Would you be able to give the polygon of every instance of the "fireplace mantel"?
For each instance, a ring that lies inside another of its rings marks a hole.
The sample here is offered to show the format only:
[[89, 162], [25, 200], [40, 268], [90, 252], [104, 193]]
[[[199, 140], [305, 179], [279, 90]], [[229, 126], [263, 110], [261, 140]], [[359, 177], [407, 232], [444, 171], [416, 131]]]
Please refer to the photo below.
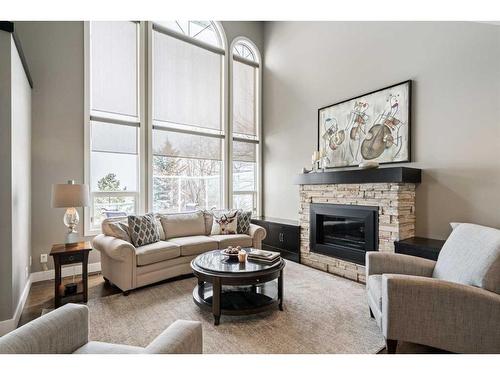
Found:
[[382, 167], [374, 169], [366, 169], [340, 170], [320, 172], [311, 172], [298, 175], [295, 179], [294, 184], [299, 185], [330, 184], [352, 184], [375, 183], [421, 183], [421, 169], [405, 167]]

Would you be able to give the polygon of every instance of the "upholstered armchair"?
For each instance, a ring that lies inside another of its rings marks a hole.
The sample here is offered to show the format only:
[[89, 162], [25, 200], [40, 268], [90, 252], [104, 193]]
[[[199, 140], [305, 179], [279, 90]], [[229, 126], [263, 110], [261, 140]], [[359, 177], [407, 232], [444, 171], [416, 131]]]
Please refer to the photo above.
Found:
[[202, 329], [201, 322], [178, 320], [166, 329], [145, 348], [134, 346], [107, 343], [88, 340], [88, 309], [86, 305], [67, 304], [30, 322], [0, 338], [0, 354], [145, 354], [202, 354]]
[[368, 252], [366, 256], [367, 283], [366, 287], [371, 316], [375, 319], [384, 336], [388, 353], [395, 353], [398, 340], [426, 345], [457, 353], [500, 353], [500, 230], [472, 224], [453, 224], [454, 229], [442, 249], [437, 262], [407, 255], [378, 252]]

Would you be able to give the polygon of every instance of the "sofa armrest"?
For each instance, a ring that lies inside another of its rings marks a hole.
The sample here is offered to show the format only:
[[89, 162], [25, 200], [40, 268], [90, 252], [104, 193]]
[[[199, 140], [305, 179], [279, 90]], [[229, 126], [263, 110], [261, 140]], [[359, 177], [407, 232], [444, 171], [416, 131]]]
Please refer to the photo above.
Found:
[[480, 288], [426, 277], [391, 274], [383, 274], [382, 279], [382, 325], [383, 333], [386, 338], [418, 343], [460, 353], [500, 353], [500, 328], [498, 321], [500, 314], [500, 295]]
[[105, 252], [109, 257], [119, 261], [125, 261], [129, 256], [135, 257], [135, 247], [130, 243], [126, 241], [111, 236], [107, 236], [103, 234], [99, 234], [93, 239], [92, 244], [93, 248], [101, 252]]
[[262, 227], [255, 224], [250, 224], [249, 234], [252, 238], [252, 244], [253, 248], [261, 249], [262, 247], [262, 243], [263, 239], [265, 239], [267, 234], [266, 229]]
[[154, 340], [145, 348], [145, 352], [152, 354], [201, 354], [203, 341], [202, 338], [202, 327], [201, 322], [181, 320], [177, 320], [166, 329]]
[[257, 239], [260, 241], [261, 241], [266, 238], [267, 234], [266, 230], [262, 227], [255, 224], [250, 224], [249, 233], [249, 234], [253, 239]]
[[371, 275], [388, 273], [393, 274], [401, 274], [418, 276], [431, 277], [435, 266], [435, 261], [408, 255], [383, 252], [366, 252], [366, 271], [367, 277]]
[[67, 304], [32, 321], [9, 333], [0, 338], [0, 354], [67, 354], [71, 353], [88, 342], [88, 309], [86, 305]]

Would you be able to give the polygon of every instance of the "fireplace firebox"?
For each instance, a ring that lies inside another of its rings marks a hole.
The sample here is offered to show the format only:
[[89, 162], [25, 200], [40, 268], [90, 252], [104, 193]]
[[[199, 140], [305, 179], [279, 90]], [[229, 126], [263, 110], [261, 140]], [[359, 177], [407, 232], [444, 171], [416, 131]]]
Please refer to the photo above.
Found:
[[378, 207], [370, 206], [333, 204], [319, 204], [313, 203], [310, 207], [310, 251], [365, 265], [365, 252], [378, 250]]

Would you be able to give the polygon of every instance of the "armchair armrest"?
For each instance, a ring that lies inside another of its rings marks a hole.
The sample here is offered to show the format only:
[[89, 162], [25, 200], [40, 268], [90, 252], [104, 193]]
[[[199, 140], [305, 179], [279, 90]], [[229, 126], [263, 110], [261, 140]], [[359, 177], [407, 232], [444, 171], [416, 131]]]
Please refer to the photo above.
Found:
[[0, 354], [67, 354], [71, 353], [88, 342], [88, 309], [86, 305], [67, 304], [28, 323], [0, 338]]
[[99, 234], [94, 238], [92, 242], [92, 246], [98, 251], [106, 253], [109, 257], [119, 261], [124, 261], [131, 256], [135, 256], [135, 247], [130, 243], [126, 241], [111, 236], [107, 236], [103, 234]]
[[393, 274], [401, 274], [418, 276], [431, 277], [435, 266], [436, 262], [431, 260], [402, 254], [398, 254], [383, 252], [366, 252], [366, 267], [367, 277], [371, 275], [388, 273]]
[[145, 348], [146, 353], [155, 354], [202, 354], [202, 327], [201, 322], [181, 320], [177, 320], [166, 329], [154, 340]]
[[386, 274], [382, 278], [382, 327], [384, 336], [389, 339], [400, 340], [423, 344], [459, 353], [500, 353], [500, 295], [480, 288], [426, 277]]

